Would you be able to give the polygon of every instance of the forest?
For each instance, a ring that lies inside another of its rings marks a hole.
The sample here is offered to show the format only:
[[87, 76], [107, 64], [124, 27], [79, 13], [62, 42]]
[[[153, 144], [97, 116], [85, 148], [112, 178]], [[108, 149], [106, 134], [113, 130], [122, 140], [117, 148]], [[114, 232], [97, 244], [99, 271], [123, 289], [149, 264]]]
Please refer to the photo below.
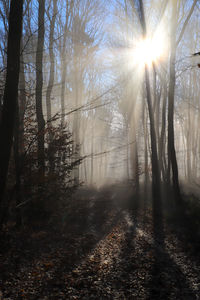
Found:
[[198, 300], [200, 292], [200, 84], [200, 0], [0, 0], [0, 226], [0, 300], [103, 299], [162, 299]]

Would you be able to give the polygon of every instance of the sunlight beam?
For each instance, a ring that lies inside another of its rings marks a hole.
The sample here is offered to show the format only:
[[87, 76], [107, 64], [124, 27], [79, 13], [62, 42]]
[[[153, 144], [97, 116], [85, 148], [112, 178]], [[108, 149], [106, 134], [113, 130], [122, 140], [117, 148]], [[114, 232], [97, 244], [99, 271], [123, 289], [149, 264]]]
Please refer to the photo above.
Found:
[[143, 66], [147, 65], [148, 67], [152, 66], [152, 64], [162, 60], [164, 57], [166, 52], [164, 46], [165, 42], [164, 44], [163, 35], [160, 33], [156, 33], [152, 38], [148, 37], [139, 40], [133, 48], [132, 54], [134, 59], [135, 63], [141, 65], [139, 66]]

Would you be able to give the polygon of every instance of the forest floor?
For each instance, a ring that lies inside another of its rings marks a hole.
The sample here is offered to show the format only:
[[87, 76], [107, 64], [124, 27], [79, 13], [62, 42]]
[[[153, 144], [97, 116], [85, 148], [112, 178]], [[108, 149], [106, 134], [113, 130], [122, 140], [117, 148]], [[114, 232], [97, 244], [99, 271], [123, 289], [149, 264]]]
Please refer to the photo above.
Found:
[[[185, 224], [181, 222], [170, 221], [169, 216], [160, 214], [157, 220], [153, 216], [151, 205], [143, 198], [139, 205], [132, 195], [131, 189], [120, 185], [111, 189], [107, 188], [99, 191], [87, 191], [83, 189], [76, 194], [69, 210], [65, 225], [59, 230], [26, 230], [16, 231], [11, 229], [5, 232], [2, 238], [0, 252], [0, 299], [6, 300], [23, 299], [31, 300], [54, 299], [167, 299], [200, 299], [200, 271], [199, 240], [195, 239], [191, 240]], [[136, 203], [130, 207], [130, 203]]]

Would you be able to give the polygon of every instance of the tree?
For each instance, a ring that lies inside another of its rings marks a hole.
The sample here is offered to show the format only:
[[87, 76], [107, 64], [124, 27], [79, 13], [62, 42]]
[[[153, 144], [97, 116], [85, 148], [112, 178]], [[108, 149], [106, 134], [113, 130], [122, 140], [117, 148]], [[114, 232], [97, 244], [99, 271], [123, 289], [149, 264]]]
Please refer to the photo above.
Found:
[[[145, 74], [146, 92], [147, 102], [149, 115], [150, 123], [150, 128], [151, 146], [151, 150], [152, 170], [152, 189], [153, 197], [155, 201], [155, 205], [157, 205], [157, 201], [158, 201], [161, 195], [160, 192], [160, 176], [158, 160], [157, 146], [156, 139], [156, 135], [154, 117], [152, 103], [150, 87], [149, 72], [148, 67], [149, 66], [145, 65]], [[143, 34], [144, 38], [146, 35], [146, 25], [144, 13], [143, 2], [144, 1], [140, 0], [139, 3], [138, 12], [139, 10], [139, 16]]]
[[45, 0], [40, 0], [39, 2], [38, 15], [38, 38], [37, 42], [36, 61], [36, 113], [38, 128], [38, 165], [39, 179], [43, 180], [44, 178], [45, 173], [44, 152], [44, 133], [45, 121], [43, 116], [42, 101], [43, 76], [43, 58], [44, 38], [44, 34], [45, 28], [44, 24], [45, 4]]
[[170, 75], [169, 73], [170, 78], [169, 82], [168, 99], [168, 182], [170, 182], [170, 170], [172, 169], [173, 186], [173, 190], [177, 204], [181, 202], [181, 198], [179, 182], [178, 169], [175, 147], [174, 138], [174, 108], [175, 86], [176, 79], [175, 72], [176, 49], [182, 38], [186, 27], [192, 14], [196, 4], [198, 0], [194, 0], [188, 15], [184, 23], [181, 31], [177, 41], [176, 42], [177, 10], [177, 1], [172, 0], [172, 11], [171, 24], [171, 28], [170, 51], [171, 49], [170, 58], [170, 63], [169, 61], [170, 69]]
[[52, 17], [49, 16], [50, 21], [50, 25], [49, 44], [49, 48], [50, 66], [50, 72], [49, 79], [46, 96], [46, 101], [47, 115], [47, 119], [49, 122], [48, 124], [50, 125], [50, 120], [52, 116], [51, 111], [51, 95], [54, 82], [55, 72], [55, 60], [53, 47], [54, 45], [54, 35], [55, 25], [57, 10], [57, 0], [53, 0], [53, 13]]
[[61, 52], [61, 58], [62, 64], [61, 71], [62, 69], [61, 80], [61, 115], [62, 113], [61, 119], [61, 123], [62, 127], [64, 126], [65, 114], [65, 95], [66, 87], [67, 67], [67, 63], [66, 59], [67, 57], [66, 53], [67, 51], [66, 46], [69, 29], [72, 18], [74, 4], [74, 0], [70, 0], [72, 1], [66, 1], [66, 10], [65, 17], [64, 34]]
[[2, 203], [5, 189], [11, 150], [13, 139], [15, 120], [16, 111], [18, 94], [19, 70], [20, 70], [20, 44], [22, 32], [23, 6], [23, 0], [15, 1], [16, 0], [11, 0], [10, 6], [9, 21], [8, 43], [7, 46], [7, 70], [3, 101], [3, 108], [1, 121], [0, 126], [0, 139], [2, 142], [0, 149], [0, 202], [2, 206]]

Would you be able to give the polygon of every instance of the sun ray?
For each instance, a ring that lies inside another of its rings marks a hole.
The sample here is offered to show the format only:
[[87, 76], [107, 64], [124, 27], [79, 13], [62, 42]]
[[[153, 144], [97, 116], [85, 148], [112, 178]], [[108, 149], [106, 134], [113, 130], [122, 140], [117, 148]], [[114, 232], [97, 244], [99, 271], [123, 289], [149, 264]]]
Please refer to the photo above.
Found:
[[136, 64], [140, 65], [142, 68], [145, 64], [146, 65], [150, 67], [153, 63], [157, 63], [158, 61], [162, 61], [166, 55], [167, 51], [166, 46], [166, 44], [164, 40], [164, 33], [163, 33], [159, 31], [155, 33], [153, 37], [146, 36], [146, 38], [139, 39], [138, 42], [133, 46], [132, 51], [132, 58]]

